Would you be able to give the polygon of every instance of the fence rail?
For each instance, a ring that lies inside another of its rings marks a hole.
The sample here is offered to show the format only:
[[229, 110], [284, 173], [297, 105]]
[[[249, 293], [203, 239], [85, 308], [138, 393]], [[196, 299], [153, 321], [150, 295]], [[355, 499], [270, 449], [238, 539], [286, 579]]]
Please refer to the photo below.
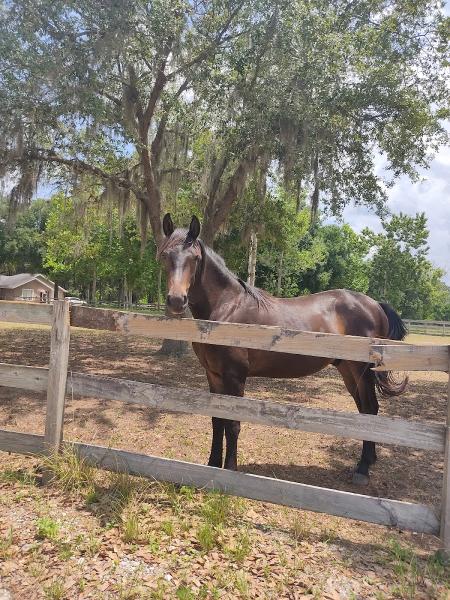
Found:
[[[45, 436], [0, 430], [0, 450], [29, 454], [41, 454], [61, 445], [65, 394], [135, 403], [158, 409], [213, 416], [288, 428], [438, 451], [444, 454], [444, 479], [441, 515], [437, 516], [430, 507], [242, 473], [114, 449], [77, 443], [73, 446], [79, 454], [98, 467], [179, 483], [190, 484], [259, 500], [426, 533], [441, 534], [443, 548], [450, 553], [450, 412], [446, 425], [405, 419], [307, 408], [294, 404], [208, 393], [203, 391], [174, 388], [121, 379], [67, 372], [70, 331], [67, 302], [56, 301], [53, 308], [0, 301], [0, 320], [52, 324], [50, 363], [49, 369], [0, 363], [0, 384], [40, 392], [47, 390], [47, 415]], [[449, 370], [449, 346], [420, 346], [387, 340], [288, 330], [277, 327], [223, 323], [185, 319], [176, 320], [88, 307], [71, 307], [70, 325], [113, 331], [126, 334], [165, 338], [324, 357], [337, 358], [373, 363], [378, 370], [399, 368], [407, 370]], [[38, 312], [40, 308], [51, 310]]]
[[[194, 486], [204, 489], [212, 489], [247, 498], [369, 522], [422, 533], [439, 534], [439, 520], [433, 510], [424, 505], [369, 496], [293, 482], [246, 473], [236, 472], [170, 459], [135, 453], [108, 447], [69, 442], [68, 445], [91, 464], [103, 469], [147, 477], [156, 480]], [[43, 454], [47, 448], [43, 436], [11, 431], [0, 430], [0, 449], [25, 454]]]
[[[216, 394], [212, 394], [206, 391], [164, 386], [129, 380], [70, 372], [67, 380], [66, 395], [87, 397], [131, 403], [159, 410], [212, 416], [296, 430], [321, 433], [355, 439], [372, 441], [409, 447], [443, 452], [445, 444], [445, 425], [435, 423], [406, 420], [402, 418], [379, 416], [321, 409], [306, 408], [298, 404]], [[42, 392], [47, 389], [48, 369], [40, 367], [33, 367], [0, 363], [0, 382], [10, 387]]]
[[105, 330], [130, 335], [138, 335], [153, 338], [164, 338], [208, 344], [238, 347], [278, 352], [357, 361], [376, 364], [379, 370], [448, 370], [448, 354], [446, 346], [419, 346], [393, 340], [294, 330], [273, 326], [228, 323], [191, 319], [175, 319], [118, 311], [80, 306], [73, 306], [71, 310], [71, 326]]
[[432, 335], [438, 335], [443, 336], [450, 335], [450, 322], [446, 321], [417, 320], [416, 320], [405, 319], [404, 321], [407, 325], [408, 329], [410, 333], [422, 333]]

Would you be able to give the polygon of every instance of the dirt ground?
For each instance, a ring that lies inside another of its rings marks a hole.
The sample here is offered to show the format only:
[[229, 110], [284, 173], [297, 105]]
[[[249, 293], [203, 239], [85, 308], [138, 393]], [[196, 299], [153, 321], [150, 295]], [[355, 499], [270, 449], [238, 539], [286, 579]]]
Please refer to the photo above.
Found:
[[[175, 490], [166, 486], [146, 487], [139, 480], [127, 484], [127, 503], [121, 503], [121, 516], [106, 521], [101, 505], [118, 487], [117, 479], [100, 473], [84, 492], [63, 490], [61, 486], [39, 487], [35, 475], [39, 460], [1, 453], [0, 476], [0, 559], [2, 563], [0, 590], [14, 598], [332, 598], [448, 598], [450, 586], [449, 572], [435, 556], [439, 541], [431, 536], [415, 535], [366, 524], [249, 501], [220, 500], [214, 495]], [[65, 416], [65, 438], [205, 464], [209, 453], [210, 419], [202, 416], [165, 413], [116, 402], [104, 402], [91, 398], [68, 398]], [[239, 464], [242, 471], [361, 493], [350, 481], [351, 472], [360, 454], [361, 442], [317, 434], [243, 424], [239, 444]], [[172, 386], [207, 389], [206, 378], [193, 353], [182, 359], [163, 359], [156, 354], [160, 342], [73, 329], [69, 369]], [[370, 484], [362, 493], [429, 504], [439, 510], [443, 463], [438, 453], [378, 444], [378, 461], [372, 471]], [[272, 380], [257, 378], [249, 380], [245, 395], [297, 402], [310, 407], [356, 410], [335, 368], [329, 368], [304, 380]], [[402, 397], [380, 401], [380, 414], [441, 422], [445, 421], [447, 376], [443, 373], [411, 373], [409, 389]], [[48, 365], [49, 331], [45, 327], [21, 328], [6, 326], [0, 329], [0, 361], [39, 366]], [[0, 428], [43, 433], [45, 395], [0, 387]], [[209, 503], [226, 503], [227, 518], [204, 517]], [[57, 533], [53, 536], [39, 530], [44, 518], [56, 523]], [[129, 536], [129, 511], [134, 511], [139, 532]], [[431, 343], [446, 343], [445, 339], [433, 337]], [[71, 546], [64, 556], [64, 544]]]

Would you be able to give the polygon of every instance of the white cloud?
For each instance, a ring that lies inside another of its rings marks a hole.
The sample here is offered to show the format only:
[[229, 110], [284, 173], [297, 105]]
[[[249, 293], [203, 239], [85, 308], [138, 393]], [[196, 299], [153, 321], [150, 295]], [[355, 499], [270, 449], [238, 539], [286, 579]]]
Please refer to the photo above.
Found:
[[[389, 208], [394, 213], [402, 212], [411, 215], [421, 211], [427, 215], [430, 234], [429, 241], [430, 251], [429, 256], [432, 263], [446, 271], [445, 280], [450, 285], [450, 147], [443, 147], [436, 155], [428, 170], [420, 170], [421, 180], [417, 182], [411, 182], [409, 178], [405, 176], [401, 177], [392, 188], [387, 190]], [[377, 232], [381, 230], [380, 219], [365, 207], [347, 206], [343, 214], [343, 220], [349, 224], [357, 231], [361, 231], [365, 226]], [[380, 168], [383, 161], [380, 156]]]

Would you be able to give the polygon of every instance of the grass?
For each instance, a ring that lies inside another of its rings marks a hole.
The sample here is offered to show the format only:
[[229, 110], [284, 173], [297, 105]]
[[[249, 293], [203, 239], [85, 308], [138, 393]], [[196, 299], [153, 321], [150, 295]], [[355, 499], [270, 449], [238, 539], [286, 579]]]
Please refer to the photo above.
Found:
[[52, 475], [52, 481], [58, 483], [59, 487], [66, 491], [79, 491], [85, 489], [92, 491], [94, 484], [94, 478], [95, 470], [84, 458], [79, 456], [76, 451], [74, 446], [70, 444], [64, 444], [60, 453], [54, 452], [48, 456], [43, 458], [43, 462], [44, 468], [49, 470]]
[[208, 523], [204, 523], [199, 526], [196, 533], [196, 537], [199, 544], [201, 548], [204, 552], [208, 552], [212, 550], [217, 544], [218, 538], [218, 530]]
[[37, 519], [36, 524], [36, 535], [37, 539], [43, 540], [47, 539], [52, 541], [56, 541], [59, 537], [60, 527], [59, 523], [50, 517], [45, 516]]
[[252, 548], [250, 536], [248, 531], [249, 530], [245, 529], [238, 532], [233, 545], [226, 548], [226, 554], [233, 560], [237, 562], [243, 562], [247, 558], [250, 553]]
[[36, 485], [36, 477], [32, 474], [24, 470], [19, 469], [17, 470], [11, 470], [7, 469], [4, 471], [0, 472], [0, 482], [5, 483], [19, 483], [23, 485]]
[[44, 588], [44, 592], [45, 596], [48, 600], [59, 600], [63, 598], [65, 594], [64, 584], [61, 581], [57, 580]]
[[0, 538], [0, 559], [6, 559], [9, 555], [9, 551], [13, 543], [14, 537], [13, 528], [11, 525], [7, 531], [5, 535]]

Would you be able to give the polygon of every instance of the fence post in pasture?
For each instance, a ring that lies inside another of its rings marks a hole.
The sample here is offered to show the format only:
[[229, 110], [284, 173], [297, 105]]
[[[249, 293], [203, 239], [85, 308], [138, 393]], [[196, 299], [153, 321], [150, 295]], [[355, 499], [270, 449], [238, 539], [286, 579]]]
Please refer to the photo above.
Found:
[[444, 471], [442, 495], [441, 522], [441, 531], [440, 531], [442, 547], [443, 552], [446, 559], [450, 559], [450, 345], [448, 346], [449, 358], [447, 396], [447, 408], [445, 446], [444, 455]]
[[[51, 336], [50, 357], [48, 379], [45, 431], [45, 444], [48, 452], [58, 451], [62, 440], [65, 398], [68, 363], [70, 335], [70, 325], [69, 302], [65, 300], [54, 300]], [[48, 481], [48, 472], [43, 479]]]

